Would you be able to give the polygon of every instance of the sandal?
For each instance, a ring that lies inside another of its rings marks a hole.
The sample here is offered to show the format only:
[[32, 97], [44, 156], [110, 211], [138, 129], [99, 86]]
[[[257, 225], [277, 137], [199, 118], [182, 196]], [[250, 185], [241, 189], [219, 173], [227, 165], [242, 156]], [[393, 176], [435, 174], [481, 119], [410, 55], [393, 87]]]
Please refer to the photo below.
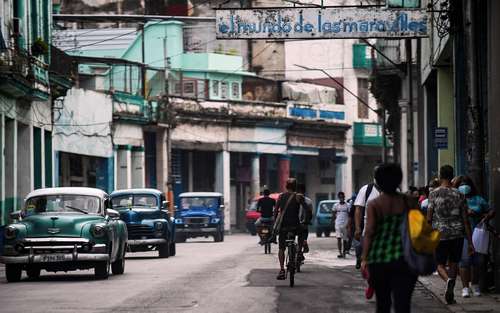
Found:
[[285, 280], [286, 278], [286, 274], [285, 270], [280, 270], [280, 271], [277, 277], [277, 280]]

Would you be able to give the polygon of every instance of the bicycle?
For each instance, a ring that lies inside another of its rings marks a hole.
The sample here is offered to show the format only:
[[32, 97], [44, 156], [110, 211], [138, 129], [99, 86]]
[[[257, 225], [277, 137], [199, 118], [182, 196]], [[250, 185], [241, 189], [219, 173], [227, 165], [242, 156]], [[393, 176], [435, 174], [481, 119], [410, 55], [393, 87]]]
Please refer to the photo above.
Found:
[[289, 274], [289, 279], [290, 287], [294, 287], [294, 278], [296, 270], [300, 268], [300, 265], [297, 258], [297, 244], [295, 240], [296, 235], [293, 231], [289, 231], [286, 236], [286, 265], [287, 277]]

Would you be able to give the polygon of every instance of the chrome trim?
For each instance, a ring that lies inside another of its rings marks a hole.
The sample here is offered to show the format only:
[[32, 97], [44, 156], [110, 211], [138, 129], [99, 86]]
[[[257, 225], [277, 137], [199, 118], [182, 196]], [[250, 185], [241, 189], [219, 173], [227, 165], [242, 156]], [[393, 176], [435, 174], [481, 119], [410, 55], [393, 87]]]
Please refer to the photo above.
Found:
[[136, 240], [128, 240], [127, 243], [129, 246], [144, 245], [152, 245], [163, 244], [167, 243], [167, 240], [165, 239], [140, 239]]
[[[43, 261], [42, 263], [42, 258], [47, 255], [34, 255], [30, 256], [26, 255], [22, 256], [6, 256], [0, 257], [0, 263], [9, 264], [20, 264], [43, 263], [52, 263], [74, 261], [105, 261], [109, 260], [109, 254], [102, 254], [80, 253], [75, 255], [72, 253], [67, 254], [60, 254], [58, 255], [63, 256], [64, 260], [60, 261]], [[50, 253], [46, 256], [51, 255]]]
[[78, 237], [43, 237], [37, 238], [39, 237], [35, 238], [26, 238], [22, 241], [26, 243], [72, 243], [70, 244], [79, 243], [89, 243], [90, 241], [89, 239]]
[[193, 227], [191, 228], [184, 228], [176, 229], [176, 232], [184, 233], [188, 233], [192, 232], [194, 233], [199, 232], [204, 233], [217, 232], [217, 228], [197, 228]]

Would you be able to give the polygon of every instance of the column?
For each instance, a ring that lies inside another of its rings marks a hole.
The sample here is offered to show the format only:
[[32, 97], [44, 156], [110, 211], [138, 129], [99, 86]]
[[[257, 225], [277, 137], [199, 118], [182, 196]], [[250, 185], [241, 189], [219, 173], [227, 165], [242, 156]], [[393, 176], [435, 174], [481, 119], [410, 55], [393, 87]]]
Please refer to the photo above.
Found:
[[408, 110], [408, 106], [406, 100], [400, 100], [399, 105], [401, 109], [401, 127], [400, 131], [401, 137], [400, 142], [401, 164], [403, 175], [401, 187], [403, 192], [406, 192], [408, 189], [408, 181], [409, 177], [408, 168], [409, 168], [408, 161], [408, 116], [407, 118]]
[[290, 161], [291, 157], [287, 155], [281, 155], [278, 162], [278, 169], [279, 185], [278, 183], [279, 188], [278, 192], [282, 192], [286, 190], [286, 183], [290, 176]]
[[[4, 153], [0, 153], [0, 225], [6, 224], [7, 220], [7, 215], [5, 211], [5, 162]], [[0, 115], [0, 151], [5, 151], [5, 116], [2, 112]]]
[[167, 192], [167, 185], [169, 177], [168, 151], [167, 143], [168, 128], [158, 128], [156, 134], [156, 168], [157, 186], [156, 188], [162, 191]]
[[261, 186], [260, 185], [260, 155], [255, 153], [252, 157], [252, 164], [251, 162], [252, 168], [252, 174], [251, 172], [252, 178], [251, 176], [252, 182], [252, 196], [256, 196], [259, 195]]
[[117, 181], [116, 186], [117, 184], [117, 189], [127, 189], [132, 187], [132, 165], [131, 146], [120, 146], [117, 151]]
[[10, 182], [7, 184], [5, 184], [5, 211], [7, 214], [13, 210], [14, 206], [15, 200], [17, 193], [17, 131], [18, 127], [17, 124], [17, 120], [13, 119], [6, 119], [5, 126], [5, 154], [4, 152], [5, 160], [5, 182]]
[[189, 192], [193, 192], [194, 190], [194, 178], [193, 159], [193, 151], [190, 151], [186, 154], [188, 154], [188, 190]]
[[231, 203], [230, 198], [230, 152], [225, 150], [216, 153], [215, 168], [215, 188], [216, 192], [222, 193], [224, 197], [224, 224], [225, 231], [230, 231], [231, 222], [237, 218], [230, 215], [230, 209], [229, 204]]
[[145, 188], [145, 152], [143, 147], [134, 147], [131, 152], [132, 176], [132, 188]]
[[34, 172], [33, 167], [34, 161], [33, 129], [32, 125], [17, 123], [18, 129], [17, 159], [17, 188], [16, 201], [18, 202], [34, 189]]

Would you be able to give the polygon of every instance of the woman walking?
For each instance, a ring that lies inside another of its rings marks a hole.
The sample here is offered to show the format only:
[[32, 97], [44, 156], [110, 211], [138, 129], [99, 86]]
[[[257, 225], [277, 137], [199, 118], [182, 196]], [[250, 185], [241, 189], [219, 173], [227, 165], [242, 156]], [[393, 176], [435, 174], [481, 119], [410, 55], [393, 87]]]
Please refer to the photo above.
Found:
[[417, 279], [417, 275], [413, 274], [404, 260], [401, 235], [401, 227], [408, 205], [408, 199], [397, 191], [402, 179], [402, 172], [400, 166], [396, 164], [384, 164], [375, 169], [375, 181], [381, 193], [379, 197], [369, 202], [367, 208], [367, 222], [364, 242], [362, 270], [368, 269], [371, 284], [375, 290], [377, 304], [376, 313], [390, 313], [392, 304], [396, 313], [410, 313], [411, 298]]

